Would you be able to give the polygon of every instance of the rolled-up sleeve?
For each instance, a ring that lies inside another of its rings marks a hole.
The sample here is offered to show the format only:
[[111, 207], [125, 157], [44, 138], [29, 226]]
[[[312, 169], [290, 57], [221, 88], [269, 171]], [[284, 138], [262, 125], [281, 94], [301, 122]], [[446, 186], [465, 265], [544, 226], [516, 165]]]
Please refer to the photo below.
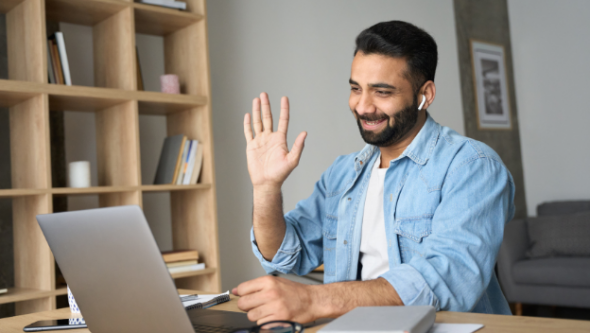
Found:
[[286, 274], [291, 273], [301, 275], [307, 274], [323, 263], [323, 231], [322, 233], [325, 200], [327, 189], [326, 185], [332, 166], [323, 173], [321, 178], [315, 185], [312, 195], [306, 199], [299, 202], [294, 210], [288, 212], [284, 217], [286, 225], [286, 230], [284, 238], [279, 249], [271, 261], [266, 260], [259, 251], [252, 227], [251, 231], [251, 238], [252, 248], [255, 255], [260, 261], [262, 266], [268, 274], [278, 272]]
[[438, 310], [459, 311], [463, 312], [472, 310], [482, 296], [491, 280], [496, 258], [503, 236], [504, 224], [514, 216], [514, 187], [511, 175], [502, 163], [492, 158], [486, 156], [467, 161], [450, 172], [445, 179], [441, 191], [441, 201], [432, 218], [432, 233], [422, 239], [422, 254], [413, 256], [409, 262], [393, 267], [382, 275], [395, 289], [405, 305], [432, 305]]

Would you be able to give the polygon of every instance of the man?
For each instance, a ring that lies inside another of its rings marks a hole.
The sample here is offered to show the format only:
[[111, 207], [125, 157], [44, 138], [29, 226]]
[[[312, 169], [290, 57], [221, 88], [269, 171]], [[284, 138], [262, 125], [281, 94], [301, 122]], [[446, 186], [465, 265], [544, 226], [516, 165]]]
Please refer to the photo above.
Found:
[[308, 323], [320, 317], [336, 317], [358, 306], [403, 305], [431, 305], [440, 310], [511, 314], [493, 270], [505, 223], [513, 217], [514, 186], [511, 175], [495, 152], [484, 144], [461, 136], [454, 131], [435, 122], [426, 111], [435, 99], [436, 91], [434, 80], [437, 61], [437, 45], [430, 35], [409, 23], [393, 21], [377, 24], [363, 31], [356, 39], [356, 49], [351, 69], [349, 105], [367, 145], [362, 151], [337, 158], [316, 184], [313, 194], [284, 216], [282, 209], [281, 185], [298, 163], [302, 152], [306, 133], [300, 133], [289, 152], [286, 142], [290, 106], [286, 97], [282, 98], [278, 130], [274, 132], [268, 96], [264, 93], [253, 102], [252, 120], [248, 113], [244, 119], [248, 165], [254, 191], [252, 242], [254, 252], [267, 272], [306, 274], [323, 263], [325, 268], [325, 284], [314, 286], [299, 284], [285, 279], [267, 276], [240, 284], [233, 292], [241, 297], [237, 305], [258, 323], [288, 319]]

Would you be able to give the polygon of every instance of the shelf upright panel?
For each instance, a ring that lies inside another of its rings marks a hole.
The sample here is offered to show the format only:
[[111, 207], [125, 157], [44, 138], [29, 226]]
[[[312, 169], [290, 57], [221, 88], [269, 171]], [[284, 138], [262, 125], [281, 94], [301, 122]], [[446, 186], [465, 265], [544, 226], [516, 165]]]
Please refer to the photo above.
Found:
[[[10, 128], [12, 185], [14, 189], [49, 189], [51, 185], [51, 165], [50, 161], [48, 95], [42, 94], [28, 100], [10, 108]], [[31, 289], [42, 291], [51, 291], [55, 289], [54, 265], [53, 256], [37, 222], [35, 217], [39, 214], [52, 213], [52, 196], [48, 193], [36, 195], [13, 197], [13, 225], [14, 245], [15, 287]], [[22, 314], [55, 309], [55, 297], [49, 297], [20, 302], [16, 304], [16, 314]]]
[[45, 41], [45, 29], [44, 0], [24, 0], [6, 14], [7, 39], [8, 57], [8, 69], [9, 79], [42, 83], [47, 83], [47, 49]]
[[[10, 107], [10, 133], [12, 184], [13, 189], [51, 189], [51, 175], [48, 95], [39, 93]], [[13, 205], [13, 221], [15, 288], [30, 289], [49, 293], [55, 289], [54, 260], [48, 245], [35, 218], [38, 214], [52, 213], [52, 196], [48, 193], [35, 195], [14, 197], [12, 201]], [[47, 83], [45, 12], [45, 0], [23, 0], [6, 13], [8, 59], [8, 79], [38, 83]], [[55, 297], [47, 296], [16, 303], [16, 314], [22, 314], [55, 309]]]
[[[139, 186], [141, 182], [139, 151], [139, 137], [138, 108], [136, 99], [125, 102], [96, 112], [98, 173], [99, 186]], [[128, 6], [93, 26], [95, 87], [113, 88], [131, 92], [137, 90], [134, 21], [134, 14], [132, 6]], [[142, 206], [141, 190], [135, 190], [127, 192], [99, 194], [99, 203], [101, 207], [124, 205], [137, 205]]]
[[216, 194], [211, 114], [210, 81], [205, 0], [188, 0], [189, 11], [203, 16], [204, 18], [164, 37], [165, 53], [165, 72], [178, 75], [183, 93], [207, 97], [208, 104], [184, 111], [167, 115], [167, 135], [184, 134], [199, 141], [199, 145], [203, 145], [203, 164], [200, 183], [212, 184], [209, 190], [176, 191], [171, 193], [171, 203], [173, 234], [173, 245], [175, 249], [189, 248], [198, 250], [208, 268], [217, 268], [214, 274], [177, 280], [177, 286], [181, 288], [193, 288], [199, 290], [220, 291], [221, 287]]

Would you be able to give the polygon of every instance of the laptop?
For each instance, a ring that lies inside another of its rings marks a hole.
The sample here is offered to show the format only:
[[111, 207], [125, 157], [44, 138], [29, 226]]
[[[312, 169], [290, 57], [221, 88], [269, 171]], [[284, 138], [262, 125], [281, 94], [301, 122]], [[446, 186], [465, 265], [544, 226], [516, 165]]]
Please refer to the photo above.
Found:
[[211, 332], [230, 332], [236, 329], [256, 326], [254, 322], [249, 321], [246, 314], [234, 312], [205, 309], [185, 310], [153, 236], [141, 209], [137, 206], [120, 206], [115, 207], [41, 215], [37, 215], [37, 219], [58, 264], [74, 296], [88, 327], [93, 333], [132, 332], [174, 332], [189, 333], [202, 331]]

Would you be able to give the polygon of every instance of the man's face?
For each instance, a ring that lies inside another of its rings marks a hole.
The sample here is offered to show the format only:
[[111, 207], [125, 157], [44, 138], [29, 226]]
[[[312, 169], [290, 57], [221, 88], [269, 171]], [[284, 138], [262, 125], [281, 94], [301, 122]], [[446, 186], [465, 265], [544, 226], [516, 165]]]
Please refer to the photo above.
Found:
[[349, 99], [349, 106], [357, 120], [361, 135], [367, 143], [381, 147], [390, 146], [398, 142], [415, 126], [418, 116], [417, 99], [407, 74], [407, 63], [405, 59], [373, 54], [368, 55], [358, 52], [353, 60], [350, 79], [351, 91]]

